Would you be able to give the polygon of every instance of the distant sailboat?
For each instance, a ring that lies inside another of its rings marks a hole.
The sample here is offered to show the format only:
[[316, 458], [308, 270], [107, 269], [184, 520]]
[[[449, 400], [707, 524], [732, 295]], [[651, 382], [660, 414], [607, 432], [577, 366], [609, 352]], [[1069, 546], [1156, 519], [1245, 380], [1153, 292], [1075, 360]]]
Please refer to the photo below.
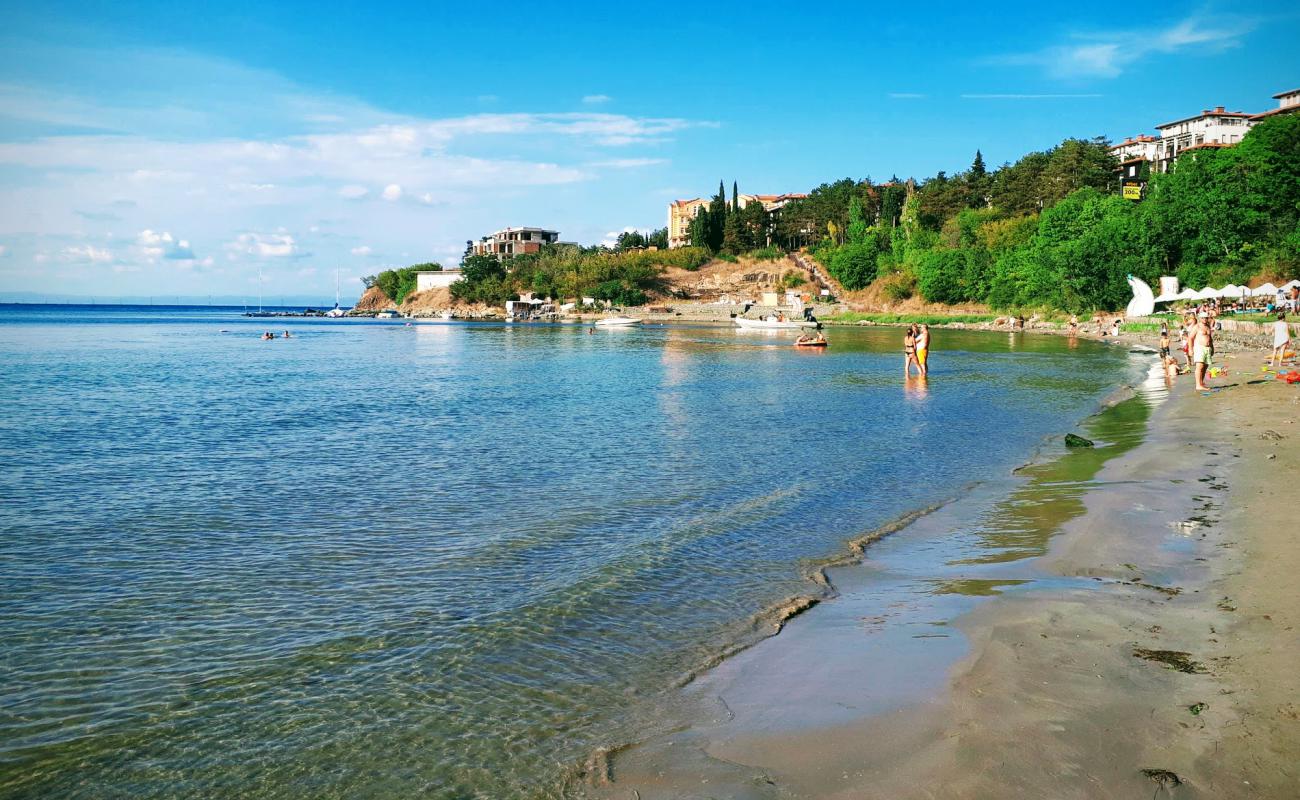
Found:
[[340, 304], [339, 271], [336, 267], [335, 273], [336, 281], [336, 300], [334, 306], [330, 311], [326, 312], [325, 316], [333, 318], [339, 318], [345, 316], [345, 312], [341, 309]]

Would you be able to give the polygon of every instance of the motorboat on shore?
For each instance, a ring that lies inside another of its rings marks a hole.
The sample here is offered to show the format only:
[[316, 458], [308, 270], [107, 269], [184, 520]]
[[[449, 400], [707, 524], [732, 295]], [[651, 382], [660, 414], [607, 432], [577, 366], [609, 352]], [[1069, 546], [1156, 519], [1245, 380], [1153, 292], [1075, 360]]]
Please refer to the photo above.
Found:
[[737, 316], [733, 320], [739, 328], [746, 330], [797, 330], [807, 328], [820, 328], [820, 323], [813, 321], [787, 319], [783, 320], [775, 319], [753, 319]]
[[642, 319], [622, 316], [615, 316], [597, 320], [593, 325], [603, 327], [625, 327], [642, 324]]

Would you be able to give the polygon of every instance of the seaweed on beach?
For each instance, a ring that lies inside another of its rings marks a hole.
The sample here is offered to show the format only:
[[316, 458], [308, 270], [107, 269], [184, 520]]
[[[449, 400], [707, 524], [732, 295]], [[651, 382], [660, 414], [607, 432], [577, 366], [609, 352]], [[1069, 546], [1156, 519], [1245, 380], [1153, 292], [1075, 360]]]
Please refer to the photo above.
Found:
[[1202, 674], [1206, 672], [1204, 665], [1192, 659], [1190, 654], [1184, 651], [1164, 650], [1154, 650], [1143, 648], [1134, 648], [1133, 655], [1142, 659], [1157, 662], [1169, 669], [1190, 674]]
[[1157, 784], [1157, 793], [1161, 790], [1169, 790], [1181, 785], [1182, 781], [1177, 774], [1169, 770], [1161, 769], [1144, 768], [1141, 771], [1146, 777]]

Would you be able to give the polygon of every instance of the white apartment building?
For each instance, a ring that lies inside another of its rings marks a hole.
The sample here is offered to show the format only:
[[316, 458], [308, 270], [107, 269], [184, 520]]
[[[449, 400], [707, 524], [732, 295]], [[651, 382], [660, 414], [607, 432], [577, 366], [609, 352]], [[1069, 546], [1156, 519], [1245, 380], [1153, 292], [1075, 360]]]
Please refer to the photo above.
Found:
[[558, 242], [560, 232], [534, 227], [509, 227], [495, 232], [472, 243], [472, 252], [477, 255], [494, 255], [499, 257], [538, 252], [543, 244], [553, 244]]
[[1158, 171], [1165, 172], [1182, 151], [1199, 147], [1227, 147], [1239, 143], [1253, 123], [1250, 114], [1241, 111], [1227, 112], [1222, 105], [1212, 110], [1204, 110], [1198, 115], [1156, 126], [1159, 140], [1153, 163]]
[[1252, 124], [1271, 116], [1292, 111], [1300, 111], [1300, 88], [1273, 95], [1274, 99], [1278, 100], [1278, 107], [1269, 111], [1263, 112], [1250, 117]]

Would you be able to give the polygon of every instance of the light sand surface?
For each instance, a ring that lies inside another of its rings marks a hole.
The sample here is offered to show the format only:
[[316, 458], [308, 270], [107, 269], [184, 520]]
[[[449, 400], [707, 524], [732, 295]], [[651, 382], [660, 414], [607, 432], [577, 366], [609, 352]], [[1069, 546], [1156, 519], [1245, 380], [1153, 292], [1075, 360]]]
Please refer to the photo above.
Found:
[[[1064, 523], [1034, 567], [1045, 579], [981, 602], [955, 620], [969, 646], [940, 685], [917, 695], [915, 682], [880, 665], [890, 651], [826, 645], [835, 638], [863, 635], [835, 615], [836, 600], [825, 603], [702, 683], [704, 715], [682, 730], [617, 752], [590, 794], [626, 798], [1001, 798], [1300, 797], [1300, 423], [1300, 390], [1254, 372], [1253, 359], [1244, 355], [1224, 389], [1207, 396], [1192, 392], [1185, 378], [1154, 414], [1146, 441], [1105, 465], [1082, 497], [1085, 511]], [[898, 687], [899, 708], [869, 702], [855, 715], [852, 697], [868, 694], [872, 684]], [[829, 696], [841, 712], [818, 712], [818, 702]], [[941, 512], [927, 524], [945, 523]]]

